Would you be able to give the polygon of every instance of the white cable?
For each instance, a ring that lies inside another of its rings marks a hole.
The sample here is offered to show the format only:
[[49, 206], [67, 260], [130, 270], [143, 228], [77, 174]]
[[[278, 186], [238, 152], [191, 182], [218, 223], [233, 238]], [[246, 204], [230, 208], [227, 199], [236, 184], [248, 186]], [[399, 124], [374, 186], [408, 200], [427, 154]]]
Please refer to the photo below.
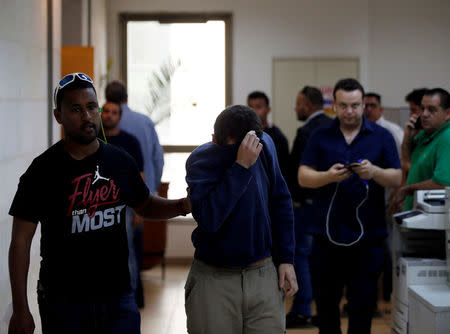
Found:
[[363, 236], [364, 234], [364, 228], [362, 223], [359, 217], [359, 209], [364, 203], [368, 198], [369, 194], [369, 187], [367, 183], [365, 183], [366, 191], [366, 195], [365, 197], [357, 207], [356, 210], [356, 217], [358, 222], [360, 226], [361, 233], [360, 234], [356, 240], [349, 243], [341, 243], [333, 240], [330, 233], [329, 228], [329, 218], [334, 201], [335, 198], [338, 190], [339, 184], [340, 183], [337, 183], [336, 188], [329, 207], [326, 219], [326, 231], [329, 241], [334, 244], [338, 246], [342, 246], [349, 247], [359, 242]]

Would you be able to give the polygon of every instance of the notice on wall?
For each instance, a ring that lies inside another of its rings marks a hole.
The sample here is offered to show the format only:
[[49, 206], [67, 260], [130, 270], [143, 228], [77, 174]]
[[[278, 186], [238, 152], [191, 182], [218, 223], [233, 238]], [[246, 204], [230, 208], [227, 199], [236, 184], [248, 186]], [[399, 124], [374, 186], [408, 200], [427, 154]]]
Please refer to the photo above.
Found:
[[323, 86], [319, 86], [319, 88], [323, 96], [324, 101], [324, 105], [323, 108], [325, 112], [328, 116], [335, 117], [335, 112], [333, 109], [333, 92], [334, 86], [330, 85], [321, 85]]

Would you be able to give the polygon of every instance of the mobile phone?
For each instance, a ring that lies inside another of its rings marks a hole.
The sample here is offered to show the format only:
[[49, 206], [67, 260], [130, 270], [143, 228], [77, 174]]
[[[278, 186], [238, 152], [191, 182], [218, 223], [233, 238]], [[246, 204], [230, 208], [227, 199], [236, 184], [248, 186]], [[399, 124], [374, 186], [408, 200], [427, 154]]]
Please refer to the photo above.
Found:
[[422, 127], [421, 121], [421, 117], [419, 116], [416, 121], [414, 125], [414, 128], [417, 129], [421, 129]]
[[345, 168], [351, 168], [361, 166], [361, 163], [357, 162], [354, 162], [349, 164], [345, 166], [343, 167]]

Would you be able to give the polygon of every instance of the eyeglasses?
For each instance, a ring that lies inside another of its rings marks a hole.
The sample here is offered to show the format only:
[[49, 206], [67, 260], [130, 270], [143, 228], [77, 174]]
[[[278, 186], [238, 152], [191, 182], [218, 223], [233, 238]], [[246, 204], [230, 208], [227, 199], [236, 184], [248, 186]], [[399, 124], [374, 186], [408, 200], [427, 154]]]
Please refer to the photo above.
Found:
[[54, 94], [54, 102], [55, 108], [57, 105], [57, 96], [60, 90], [64, 88], [66, 86], [73, 82], [78, 78], [83, 81], [89, 82], [89, 83], [93, 84], [93, 80], [88, 76], [86, 74], [82, 73], [78, 72], [80, 73], [72, 73], [65, 76], [59, 81], [58, 85], [55, 89]]
[[362, 104], [360, 103], [355, 103], [348, 105], [344, 103], [340, 103], [335, 105], [337, 109], [343, 110], [343, 111], [348, 109], [349, 107], [353, 110], [356, 110], [362, 106]]

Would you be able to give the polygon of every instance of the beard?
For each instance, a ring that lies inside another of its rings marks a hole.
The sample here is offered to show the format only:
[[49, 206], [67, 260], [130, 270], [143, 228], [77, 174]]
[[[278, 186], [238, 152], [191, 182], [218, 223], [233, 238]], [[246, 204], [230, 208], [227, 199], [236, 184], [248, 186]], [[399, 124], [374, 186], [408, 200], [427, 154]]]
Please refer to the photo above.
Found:
[[98, 128], [95, 124], [91, 123], [89, 124], [93, 126], [93, 131], [84, 131], [87, 126], [86, 124], [82, 127], [80, 132], [75, 133], [71, 133], [71, 132], [67, 133], [67, 136], [71, 138], [71, 139], [79, 144], [86, 145], [91, 144], [97, 137], [99, 133], [99, 129]]
[[117, 121], [113, 121], [109, 119], [104, 119], [106, 120], [102, 120], [102, 125], [105, 131], [106, 130], [112, 130], [118, 127], [119, 122]]
[[95, 140], [96, 140], [98, 135], [98, 131], [96, 131], [95, 135], [82, 135], [72, 136], [71, 138], [78, 143], [83, 145], [87, 145], [91, 143]]

